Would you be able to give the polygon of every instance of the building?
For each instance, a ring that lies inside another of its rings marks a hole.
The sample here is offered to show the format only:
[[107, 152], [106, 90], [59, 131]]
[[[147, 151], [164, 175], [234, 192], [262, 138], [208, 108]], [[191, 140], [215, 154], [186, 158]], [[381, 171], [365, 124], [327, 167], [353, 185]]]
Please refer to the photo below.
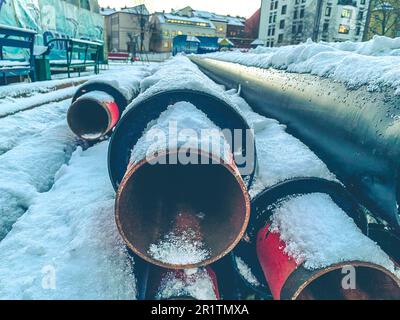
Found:
[[246, 19], [241, 17], [235, 17], [220, 15], [206, 11], [194, 10], [189, 6], [179, 10], [173, 11], [170, 13], [155, 13], [151, 19], [152, 32], [151, 49], [158, 52], [171, 51], [174, 37], [180, 35], [217, 38], [221, 41], [227, 38], [227, 43], [232, 43], [238, 47], [249, 47], [254, 38], [249, 39], [246, 32]]
[[262, 0], [259, 35], [259, 39], [267, 46], [271, 47], [292, 44], [297, 44], [305, 41], [309, 38], [315, 41], [323, 41], [334, 42], [350, 40], [351, 41], [362, 41], [366, 24], [369, 5], [369, 0]]
[[126, 7], [120, 10], [117, 10], [109, 8], [102, 8], [100, 12], [104, 15], [105, 19], [107, 48], [109, 52], [120, 52], [136, 54], [138, 52], [145, 52], [149, 51], [150, 33], [150, 15], [145, 5], [140, 5], [133, 7]]
[[151, 30], [150, 50], [157, 52], [168, 52], [172, 51], [174, 38], [179, 35], [193, 36], [197, 37], [201, 36], [206, 37], [217, 37], [217, 29], [213, 22], [210, 20], [194, 15], [193, 10], [189, 7], [188, 7], [179, 11], [174, 11], [171, 13], [160, 12], [153, 14], [150, 20]]
[[374, 35], [378, 35], [390, 37], [400, 37], [400, 0], [371, 0], [370, 5], [370, 12], [368, 16], [367, 27], [367, 31], [365, 34], [364, 40], [371, 39]]

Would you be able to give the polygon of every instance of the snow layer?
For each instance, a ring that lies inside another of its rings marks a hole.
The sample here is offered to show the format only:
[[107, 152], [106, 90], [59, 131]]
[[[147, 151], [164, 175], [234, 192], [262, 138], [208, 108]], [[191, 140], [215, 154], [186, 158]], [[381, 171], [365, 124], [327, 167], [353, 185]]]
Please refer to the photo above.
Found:
[[33, 109], [22, 112], [0, 119], [0, 155], [12, 149], [26, 138], [33, 135], [37, 135], [54, 125], [57, 122], [65, 118], [66, 111], [72, 101], [66, 100], [61, 102], [49, 104]]
[[32, 108], [34, 106], [38, 106], [71, 98], [76, 92], [76, 86], [67, 88], [42, 94], [29, 97], [16, 99], [12, 102], [9, 101], [0, 105], [0, 118], [9, 115], [28, 109]]
[[97, 77], [89, 80], [86, 84], [89, 84], [95, 82], [99, 82], [106, 83], [114, 87], [123, 94], [128, 101], [132, 100], [134, 96], [139, 92], [140, 88], [140, 83], [142, 79], [150, 75], [149, 67], [142, 66], [134, 68], [128, 68], [128, 70], [119, 72], [118, 74], [113, 73], [100, 77], [102, 78]]
[[243, 53], [239, 51], [229, 52], [219, 52], [206, 55], [215, 59], [237, 63], [248, 66], [263, 68], [274, 68], [296, 73], [308, 73], [332, 79], [345, 84], [349, 88], [357, 88], [366, 84], [371, 91], [383, 86], [393, 87], [400, 95], [400, 38], [392, 39], [381, 37], [377, 37], [369, 42], [362, 44], [355, 44], [348, 42], [338, 44], [334, 43], [315, 43], [310, 40], [303, 44], [273, 48], [266, 48], [260, 47], [247, 53]]
[[359, 261], [375, 263], [384, 267], [391, 272], [400, 276], [400, 272], [395, 267], [387, 254], [375, 243], [363, 234], [350, 217], [326, 194], [317, 193], [290, 197], [273, 207], [272, 225], [271, 223], [272, 232], [280, 234], [280, 238], [286, 245], [284, 251], [298, 263], [304, 263], [304, 267], [310, 269], [317, 269], [343, 262]]
[[76, 145], [76, 140], [65, 123], [65, 119], [50, 128], [37, 135], [34, 135], [0, 157], [0, 240], [4, 237], [11, 228], [12, 224], [29, 208], [38, 193], [45, 192], [51, 187], [53, 180], [55, 174], [59, 169], [69, 158]]
[[251, 269], [240, 257], [236, 256], [235, 255], [235, 259], [236, 265], [239, 271], [243, 278], [247, 281], [252, 285], [258, 287], [256, 286], [260, 286], [260, 283], [253, 273]]
[[164, 263], [175, 265], [184, 265], [200, 263], [210, 257], [210, 253], [206, 248], [204, 243], [197, 239], [197, 233], [190, 229], [188, 229], [178, 234], [171, 232], [163, 237], [157, 244], [151, 244], [148, 253], [155, 259]]
[[200, 71], [199, 68], [186, 57], [182, 56], [177, 56], [161, 64], [154, 66], [151, 70], [152, 75], [142, 80], [140, 85], [141, 93], [124, 112], [126, 112], [132, 107], [155, 94], [169, 90], [174, 90], [183, 89], [194, 90], [211, 94], [230, 104], [235, 108], [235, 106], [231, 104], [229, 97], [225, 94], [224, 87], [217, 84]]
[[175, 271], [169, 271], [162, 281], [161, 286], [157, 295], [156, 299], [165, 299], [188, 296], [200, 300], [216, 300], [217, 298], [215, 294], [213, 282], [206, 269], [202, 268], [194, 270], [189, 270], [185, 272], [185, 277], [180, 277]]
[[207, 115], [188, 102], [179, 102], [174, 105], [169, 106], [156, 120], [149, 123], [143, 135], [133, 148], [130, 161], [135, 164], [146, 158], [151, 159], [151, 156], [158, 152], [165, 151], [167, 148], [183, 150], [186, 155], [186, 150], [201, 150], [207, 153], [211, 151], [216, 156], [228, 163], [231, 163], [232, 157], [230, 147], [220, 129], [212, 121], [208, 119]]
[[132, 262], [119, 235], [114, 222], [114, 192], [109, 180], [107, 170], [107, 142], [103, 142], [85, 151], [79, 147], [74, 153], [68, 165], [64, 165], [57, 173], [54, 185], [48, 192], [38, 195], [24, 216], [20, 218], [6, 238], [0, 242], [0, 299], [134, 299], [136, 295], [135, 279], [132, 273]]

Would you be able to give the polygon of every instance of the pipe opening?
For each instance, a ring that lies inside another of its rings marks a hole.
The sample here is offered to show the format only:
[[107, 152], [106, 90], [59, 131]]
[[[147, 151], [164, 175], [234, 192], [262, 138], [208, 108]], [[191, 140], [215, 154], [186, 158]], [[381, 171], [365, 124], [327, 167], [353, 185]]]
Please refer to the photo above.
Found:
[[105, 107], [100, 103], [94, 100], [90, 99], [80, 99], [73, 103], [69, 109], [67, 118], [70, 129], [78, 136], [84, 139], [90, 140], [94, 140], [98, 139], [104, 135], [108, 130], [110, 120], [109, 115]]
[[[392, 276], [379, 269], [365, 266], [354, 266], [355, 278], [351, 279], [351, 273], [347, 272], [342, 272], [342, 268], [333, 270], [319, 276], [308, 284], [297, 296], [296, 300], [387, 300], [400, 299], [400, 290], [399, 285]], [[351, 286], [351, 281], [354, 281], [355, 286]]]
[[204, 266], [217, 260], [228, 253], [241, 238], [247, 226], [249, 214], [249, 199], [240, 176], [234, 174], [227, 164], [211, 164], [207, 165], [197, 164], [182, 165], [178, 164], [163, 164], [151, 165], [145, 161], [128, 171], [120, 187], [117, 198], [116, 211], [116, 219], [119, 230], [129, 247], [136, 253], [147, 261], [163, 267], [175, 269]]

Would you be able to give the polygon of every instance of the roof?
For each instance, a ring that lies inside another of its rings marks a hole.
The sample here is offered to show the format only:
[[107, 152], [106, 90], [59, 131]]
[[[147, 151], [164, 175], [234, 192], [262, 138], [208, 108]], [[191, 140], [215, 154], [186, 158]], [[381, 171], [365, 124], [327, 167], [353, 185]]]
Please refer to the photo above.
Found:
[[193, 36], [187, 36], [186, 41], [189, 42], [196, 42], [200, 43], [200, 41], [197, 37]]
[[194, 16], [199, 17], [213, 21], [224, 22], [230, 25], [244, 26], [245, 24], [245, 18], [237, 17], [233, 17], [222, 15], [216, 14], [211, 12], [198, 10], [193, 10], [193, 12]]
[[150, 15], [150, 14], [146, 6], [143, 4], [144, 5], [140, 5], [132, 7], [126, 7], [119, 10], [117, 10], [113, 8], [101, 8], [100, 13], [101, 14], [105, 16], [107, 16], [111, 15], [115, 13], [126, 13], [140, 15], [140, 14], [145, 15]]
[[[192, 24], [200, 23], [204, 23], [208, 25], [203, 27], [206, 28], [210, 28], [215, 29], [214, 25], [210, 20], [198, 17], [188, 17], [170, 13], [156, 13], [156, 14], [160, 21], [160, 23], [167, 24], [165, 23], [174, 24], [173, 22], [168, 22], [168, 20], [176, 21], [189, 22], [194, 23]], [[179, 22], [175, 23], [179, 25]]]
[[219, 38], [218, 40], [218, 44], [224, 46], [235, 46], [233, 42], [226, 38]]

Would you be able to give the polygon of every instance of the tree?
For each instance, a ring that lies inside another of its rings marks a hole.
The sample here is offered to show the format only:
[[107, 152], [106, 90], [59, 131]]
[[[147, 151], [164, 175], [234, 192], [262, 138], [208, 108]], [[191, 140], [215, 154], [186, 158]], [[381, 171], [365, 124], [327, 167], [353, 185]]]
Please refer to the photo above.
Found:
[[368, 32], [368, 37], [370, 38], [374, 35], [379, 35], [383, 36], [396, 37], [396, 30], [400, 24], [400, 0], [371, 0], [369, 18], [367, 30]]

